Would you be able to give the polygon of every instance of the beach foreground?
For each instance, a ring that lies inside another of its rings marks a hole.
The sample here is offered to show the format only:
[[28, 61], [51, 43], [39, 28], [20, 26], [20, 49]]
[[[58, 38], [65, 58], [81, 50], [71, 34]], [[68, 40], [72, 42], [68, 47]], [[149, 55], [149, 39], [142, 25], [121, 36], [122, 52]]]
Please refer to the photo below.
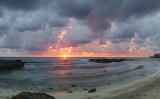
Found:
[[160, 82], [159, 84], [160, 80], [160, 76], [156, 76], [158, 77], [153, 78], [148, 81], [143, 82], [141, 83], [137, 83], [137, 84], [132, 86], [128, 88], [117, 91], [115, 91], [115, 94], [117, 94], [117, 96], [110, 98], [103, 98], [106, 99], [159, 99], [160, 97]]
[[[35, 80], [36, 83], [27, 83], [27, 87], [23, 86], [19, 87], [19, 83], [21, 86], [22, 84], [20, 81], [26, 77], [29, 77], [28, 74], [28, 69], [31, 70], [30, 66], [37, 66], [44, 63], [37, 63], [37, 65], [33, 62], [29, 63], [26, 63], [26, 67], [20, 70], [16, 70], [11, 72], [2, 72], [1, 82], [2, 82], [0, 90], [0, 99], [10, 99], [18, 94], [22, 92], [30, 92], [35, 93], [33, 92], [41, 93], [45, 93], [49, 95], [53, 96], [57, 99], [159, 99], [160, 95], [160, 85], [159, 60], [131, 60], [133, 61], [128, 61], [120, 63], [117, 64], [121, 65], [122, 70], [125, 68], [124, 65], [129, 68], [129, 71], [132, 71], [133, 74], [121, 77], [121, 79], [119, 75], [118, 77], [113, 79], [113, 82], [121, 80], [130, 79], [130, 80], [121, 83], [105, 85], [95, 86], [89, 87], [84, 90], [85, 86], [85, 85], [79, 88], [80, 84], [76, 84], [78, 85], [74, 87], [70, 87], [65, 90], [60, 91], [52, 90], [56, 87], [50, 85], [55, 85], [52, 83], [48, 85], [45, 82], [44, 85], [47, 85], [48, 91], [43, 89], [44, 86], [40, 83], [38, 83], [37, 84], [37, 80]], [[94, 71], [91, 76], [91, 77], [98, 77], [94, 74], [96, 74], [100, 72], [100, 74], [107, 73], [107, 71], [101, 71], [105, 69], [103, 68], [98, 71], [98, 72], [94, 73]], [[45, 75], [40, 75], [43, 77], [54, 77], [53, 75], [57, 74], [56, 73], [52, 75], [52, 72], [51, 74], [47, 72]], [[105, 75], [104, 76], [105, 81], [103, 79], [96, 83], [98, 84], [108, 81], [108, 79], [106, 79], [107, 75]], [[96, 92], [90, 93], [87, 91], [93, 88], [96, 88]], [[91, 84], [96, 82], [94, 81], [98, 81], [98, 79], [94, 78], [94, 80], [89, 83], [88, 81], [86, 84]], [[90, 65], [88, 62], [84, 64], [89, 64], [86, 66], [93, 67], [97, 65], [98, 64], [94, 64]], [[128, 73], [122, 71], [123, 73], [119, 72], [114, 74], [113, 76], [120, 74], [126, 73], [125, 75]], [[65, 74], [69, 76], [73, 76], [78, 72], [73, 72], [72, 74]], [[23, 74], [23, 76], [18, 76], [18, 78], [12, 74], [19, 75], [18, 73]], [[111, 67], [117, 66], [116, 62], [115, 64], [114, 62]], [[148, 74], [149, 75], [143, 75], [142, 71]], [[115, 71], [112, 72], [117, 72], [116, 69], [121, 70], [117, 67], [116, 67]], [[98, 67], [102, 66], [107, 64], [100, 64]], [[77, 88], [82, 89], [80, 90], [73, 90]], [[8, 82], [12, 81], [12, 83], [8, 83], [5, 81], [9, 81]], [[137, 78], [135, 80], [134, 78], [135, 74]], [[86, 75], [82, 75], [83, 79]], [[33, 88], [37, 88], [36, 90], [32, 90]], [[63, 74], [58, 74], [61, 75], [63, 79]], [[35, 79], [32, 79], [28, 82], [30, 82]], [[108, 68], [106, 68], [106, 70], [111, 70]], [[56, 66], [61, 66], [61, 64], [60, 64]], [[79, 66], [83, 67], [85, 66], [81, 65]], [[51, 69], [52, 68], [47, 69], [50, 71]], [[87, 72], [85, 72], [80, 73], [83, 74]], [[37, 77], [37, 73], [34, 78]], [[23, 77], [20, 79], [19, 81], [19, 77]], [[39, 73], [45, 73], [43, 72], [45, 71], [41, 72]], [[12, 76], [7, 76], [7, 75], [11, 75]], [[104, 75], [100, 75], [99, 77]], [[139, 78], [138, 80], [138, 76], [140, 76]], [[35, 86], [37, 87], [33, 87], [33, 85]], [[54, 65], [53, 63], [51, 66]], [[32, 68], [34, 69], [32, 71], [36, 69]], [[46, 62], [45, 65], [46, 67]], [[109, 66], [111, 65], [106, 65]], [[110, 74], [109, 77], [111, 76]], [[50, 78], [53, 79], [55, 78]], [[26, 72], [26, 76], [25, 75]]]
[[107, 94], [103, 96], [97, 96], [85, 98], [83, 99], [159, 99], [160, 95], [160, 74], [159, 74], [153, 77], [147, 78], [146, 78], [141, 81], [137, 81], [135, 84], [131, 83], [127, 85], [128, 87], [121, 88], [110, 92], [110, 94]]
[[[87, 91], [71, 93], [67, 94], [67, 92], [65, 95], [65, 93], [61, 95], [56, 93], [46, 93], [53, 96], [57, 99], [159, 99], [160, 95], [160, 74], [155, 75], [157, 76], [152, 76], [141, 79], [136, 81], [130, 82], [126, 84], [117, 86], [112, 88], [113, 87], [109, 88], [106, 89], [105, 87], [101, 88], [97, 88], [97, 92], [93, 93], [88, 93]], [[0, 89], [0, 99], [11, 99], [11, 97], [16, 95], [17, 94], [21, 92], [22, 91], [16, 90], [12, 90]]]

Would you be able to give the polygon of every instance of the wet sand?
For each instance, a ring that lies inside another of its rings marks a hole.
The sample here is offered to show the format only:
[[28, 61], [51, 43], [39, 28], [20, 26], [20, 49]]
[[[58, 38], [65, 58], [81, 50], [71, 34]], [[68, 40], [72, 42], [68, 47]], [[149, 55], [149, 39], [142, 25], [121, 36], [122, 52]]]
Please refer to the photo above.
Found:
[[93, 93], [89, 93], [86, 91], [81, 92], [77, 93], [74, 93], [66, 95], [55, 95], [56, 99], [160, 99], [160, 73], [158, 74], [153, 76], [153, 75], [136, 81], [130, 82], [126, 84], [113, 87], [111, 86], [110, 88], [100, 87], [102, 88], [97, 88], [97, 92]]
[[[153, 78], [148, 81], [136, 84], [135, 85], [128, 88], [117, 91], [115, 91], [115, 94], [117, 94], [117, 96], [110, 98], [103, 98], [106, 99], [160, 99], [160, 76], [155, 77]], [[128, 89], [133, 89], [131, 90]]]
[[86, 98], [82, 98], [85, 99], [160, 99], [160, 74], [157, 74], [156, 76], [144, 79], [140, 81], [136, 82], [134, 83], [136, 84], [132, 84], [127, 86], [126, 87], [115, 90], [108, 92], [110, 93], [103, 96], [98, 95]]

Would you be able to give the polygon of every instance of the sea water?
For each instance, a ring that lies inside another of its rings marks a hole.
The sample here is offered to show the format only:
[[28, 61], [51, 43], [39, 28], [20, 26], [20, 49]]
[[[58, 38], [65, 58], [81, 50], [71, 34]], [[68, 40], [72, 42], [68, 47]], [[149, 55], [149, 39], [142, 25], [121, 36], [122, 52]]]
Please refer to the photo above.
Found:
[[[25, 62], [25, 64], [24, 68], [10, 71], [6, 71], [0, 72], [0, 88], [12, 89], [19, 90], [42, 91], [47, 92], [45, 91], [56, 92], [68, 90], [74, 90], [76, 91], [86, 89], [93, 88], [105, 85], [107, 86], [120, 84], [132, 81], [143, 78], [150, 75], [157, 73], [160, 69], [160, 63], [147, 62], [135, 61], [111, 62], [113, 63], [97, 63], [89, 62], [89, 60], [94, 58], [87, 58], [83, 57], [71, 58], [39, 57], [16, 57], [12, 58], [0, 58], [0, 59], [7, 60], [13, 60], [20, 59]], [[150, 60], [152, 59], [146, 58], [135, 58], [134, 59], [146, 60]], [[144, 68], [135, 69], [140, 66], [144, 66]]]

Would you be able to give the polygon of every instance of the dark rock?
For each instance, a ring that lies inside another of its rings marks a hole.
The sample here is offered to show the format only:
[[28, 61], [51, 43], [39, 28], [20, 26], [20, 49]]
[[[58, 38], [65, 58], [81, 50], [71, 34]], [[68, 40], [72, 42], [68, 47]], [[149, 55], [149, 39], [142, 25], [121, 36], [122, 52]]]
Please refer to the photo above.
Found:
[[105, 63], [118, 62], [126, 61], [126, 59], [91, 59], [88, 61], [98, 63]]
[[24, 62], [23, 62], [20, 60], [11, 61], [7, 60], [0, 60], [0, 71], [4, 71], [8, 70], [19, 69], [24, 67]]
[[149, 57], [151, 58], [160, 58], [160, 52], [159, 54], [155, 54], [152, 56]]
[[91, 93], [96, 92], [96, 88], [92, 88], [94, 89], [91, 89], [87, 92]]
[[135, 68], [136, 70], [141, 69], [142, 69], [146, 66], [141, 65]]
[[72, 84], [71, 87], [77, 87], [77, 85], [76, 84]]
[[51, 90], [54, 88], [47, 88]]
[[110, 81], [109, 83], [108, 81], [107, 85], [111, 85]]
[[50, 96], [44, 93], [36, 93], [26, 92], [22, 92], [17, 95], [11, 98], [14, 99], [57, 99], [52, 96]]
[[68, 91], [68, 93], [73, 93], [73, 91]]
[[20, 60], [15, 60], [15, 62], [23, 62]]

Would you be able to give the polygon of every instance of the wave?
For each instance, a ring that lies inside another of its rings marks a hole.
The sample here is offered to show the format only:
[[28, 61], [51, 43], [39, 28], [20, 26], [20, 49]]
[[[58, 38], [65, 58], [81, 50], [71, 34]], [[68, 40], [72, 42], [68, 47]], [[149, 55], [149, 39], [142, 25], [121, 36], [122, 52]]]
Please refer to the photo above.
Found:
[[120, 75], [126, 73], [131, 72], [142, 69], [146, 66], [141, 65], [139, 66], [138, 66], [135, 68], [128, 70], [117, 72], [106, 72], [108, 71], [101, 73], [97, 74], [99, 73], [92, 73], [89, 75], [81, 75], [77, 76], [77, 74], [74, 78], [73, 76], [71, 77], [67, 77], [63, 78], [62, 76], [62, 78], [58, 78], [58, 79], [69, 80], [87, 80], [93, 78], [91, 79], [98, 78], [109, 77], [115, 75]]

